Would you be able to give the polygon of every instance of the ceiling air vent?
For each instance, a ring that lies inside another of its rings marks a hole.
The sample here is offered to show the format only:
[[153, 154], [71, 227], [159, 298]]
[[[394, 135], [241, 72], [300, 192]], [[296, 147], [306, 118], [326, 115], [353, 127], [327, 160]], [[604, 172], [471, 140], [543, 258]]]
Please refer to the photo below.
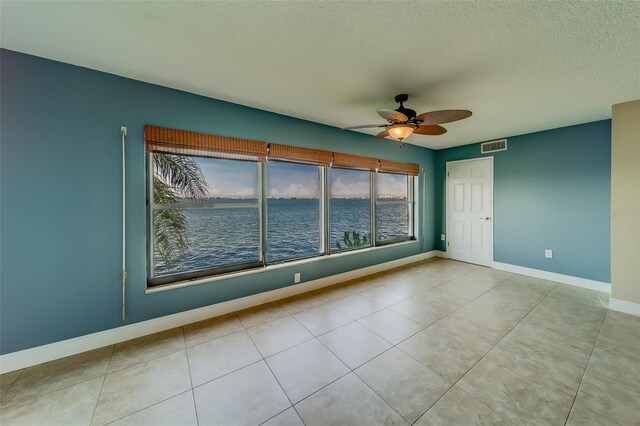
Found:
[[507, 151], [507, 139], [498, 140], [489, 142], [481, 143], [481, 152], [482, 154], [495, 152], [500, 151]]

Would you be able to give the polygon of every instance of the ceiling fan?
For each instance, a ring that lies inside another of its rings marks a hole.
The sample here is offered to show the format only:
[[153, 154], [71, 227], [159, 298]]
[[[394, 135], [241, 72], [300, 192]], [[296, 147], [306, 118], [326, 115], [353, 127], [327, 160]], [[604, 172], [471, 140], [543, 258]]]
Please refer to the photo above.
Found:
[[404, 145], [402, 141], [412, 134], [429, 135], [442, 135], [448, 131], [439, 124], [447, 123], [464, 119], [472, 115], [472, 112], [467, 110], [441, 110], [428, 112], [417, 115], [415, 110], [405, 108], [403, 104], [408, 100], [408, 94], [400, 94], [395, 97], [395, 101], [401, 105], [395, 110], [383, 108], [378, 108], [376, 111], [381, 117], [388, 121], [388, 124], [377, 124], [354, 126], [344, 128], [341, 130], [348, 130], [370, 128], [386, 128], [375, 136], [379, 138], [390, 136], [399, 141]]

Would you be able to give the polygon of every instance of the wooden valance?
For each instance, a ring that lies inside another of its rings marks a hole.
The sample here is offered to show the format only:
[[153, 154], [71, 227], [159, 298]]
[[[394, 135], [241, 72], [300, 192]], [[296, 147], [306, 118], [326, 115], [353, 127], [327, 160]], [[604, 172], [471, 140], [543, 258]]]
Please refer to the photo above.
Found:
[[318, 150], [270, 143], [269, 146], [269, 159], [277, 160], [298, 162], [323, 166], [327, 166], [331, 164], [333, 160], [333, 153], [329, 151]]
[[380, 166], [378, 171], [382, 172], [408, 174], [408, 175], [417, 176], [419, 173], [419, 165], [414, 163], [407, 163], [397, 162], [386, 160], [380, 159]]
[[265, 162], [267, 157], [267, 143], [258, 141], [213, 135], [151, 126], [146, 125], [144, 129], [146, 152], [160, 152], [187, 155], [191, 155], [230, 159]]
[[379, 166], [379, 160], [376, 158], [353, 155], [349, 154], [337, 153], [333, 153], [333, 166], [340, 167], [364, 170], [376, 171]]

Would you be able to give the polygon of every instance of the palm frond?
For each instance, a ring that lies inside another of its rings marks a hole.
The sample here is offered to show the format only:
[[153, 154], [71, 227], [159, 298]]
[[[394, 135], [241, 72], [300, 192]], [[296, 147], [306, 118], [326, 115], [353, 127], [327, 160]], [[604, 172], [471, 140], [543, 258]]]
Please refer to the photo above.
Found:
[[191, 157], [172, 154], [154, 153], [152, 157], [153, 159], [154, 175], [160, 179], [174, 190], [178, 196], [193, 199], [200, 199], [208, 196], [208, 190], [206, 181], [199, 166], [195, 160]]

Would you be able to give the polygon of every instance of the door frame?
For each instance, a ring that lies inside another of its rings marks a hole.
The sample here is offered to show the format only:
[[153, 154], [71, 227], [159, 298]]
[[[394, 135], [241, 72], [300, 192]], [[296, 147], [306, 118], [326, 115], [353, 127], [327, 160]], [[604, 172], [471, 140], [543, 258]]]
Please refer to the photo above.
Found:
[[490, 168], [491, 201], [490, 206], [491, 210], [490, 217], [490, 235], [491, 257], [488, 267], [492, 267], [495, 257], [494, 238], [494, 203], [495, 197], [494, 174], [494, 156], [485, 156], [468, 159], [449, 161], [446, 162], [445, 178], [445, 225], [446, 244], [445, 249], [447, 254], [447, 258], [449, 258], [449, 230], [450, 222], [448, 206], [449, 190], [449, 174], [450, 164], [478, 161], [479, 160], [489, 160]]

